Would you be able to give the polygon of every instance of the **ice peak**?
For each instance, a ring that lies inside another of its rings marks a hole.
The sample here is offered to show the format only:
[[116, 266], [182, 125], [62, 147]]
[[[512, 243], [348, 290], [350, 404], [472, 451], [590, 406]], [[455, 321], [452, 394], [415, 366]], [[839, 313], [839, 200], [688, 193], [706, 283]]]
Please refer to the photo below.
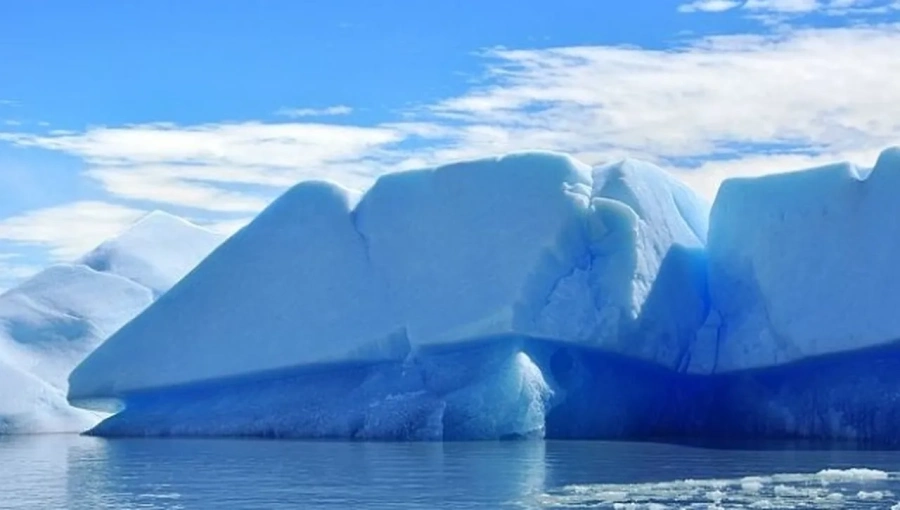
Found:
[[95, 270], [119, 275], [148, 287], [157, 295], [169, 288], [223, 240], [222, 236], [172, 214], [156, 210], [145, 215], [117, 236], [104, 242], [77, 261]]
[[149, 212], [130, 225], [127, 229], [120, 234], [115, 239], [130, 235], [141, 234], [148, 230], [153, 230], [165, 228], [173, 228], [203, 231], [213, 234], [211, 231], [188, 220], [179, 216], [157, 209]]

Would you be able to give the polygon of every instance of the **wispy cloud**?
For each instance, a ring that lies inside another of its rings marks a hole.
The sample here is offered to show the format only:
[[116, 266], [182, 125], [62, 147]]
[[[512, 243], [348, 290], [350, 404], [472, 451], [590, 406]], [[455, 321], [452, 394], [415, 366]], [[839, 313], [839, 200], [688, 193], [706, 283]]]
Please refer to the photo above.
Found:
[[0, 107], [4, 107], [19, 106], [20, 104], [18, 101], [9, 99], [0, 99]]
[[119, 233], [147, 212], [145, 211], [98, 201], [80, 201], [38, 210], [17, 216], [0, 220], [0, 239], [47, 248], [52, 256], [58, 260], [73, 260], [92, 249], [101, 241]]
[[153, 124], [122, 127], [97, 127], [81, 133], [62, 132], [40, 135], [25, 133], [0, 133], [0, 138], [21, 146], [37, 147], [71, 154], [82, 158], [88, 165], [86, 175], [100, 183], [109, 193], [120, 197], [216, 211], [258, 211], [271, 196], [225, 189], [223, 184], [258, 185], [282, 188], [303, 179], [325, 179], [345, 181], [348, 186], [367, 186], [374, 177], [365, 162], [383, 147], [403, 139], [406, 135], [396, 128], [366, 127], [303, 123], [249, 123], [182, 126], [171, 124]]
[[678, 6], [678, 11], [684, 13], [695, 13], [699, 12], [718, 13], [739, 9], [751, 18], [759, 20], [769, 24], [782, 24], [796, 18], [812, 14], [822, 14], [830, 16], [847, 16], [868, 17], [889, 14], [900, 10], [900, 0], [695, 0]]
[[277, 111], [276, 115], [292, 118], [313, 117], [335, 116], [348, 115], [354, 111], [351, 107], [344, 105], [338, 105], [319, 109], [311, 108], [282, 108]]
[[853, 15], [866, 16], [872, 16], [883, 15], [893, 13], [900, 11], [900, 0], [832, 0], [825, 10], [825, 14], [833, 16], [849, 16]]
[[678, 7], [678, 11], [686, 13], [703, 12], [711, 12], [715, 13], [722, 12], [736, 8], [741, 5], [741, 1], [731, 0], [696, 0], [689, 3], [683, 4]]
[[841, 155], [869, 148], [878, 148], [900, 141], [900, 118], [883, 114], [900, 104], [900, 89], [883, 86], [900, 73], [900, 59], [894, 58], [892, 48], [900, 47], [900, 31], [896, 25], [837, 29], [801, 29], [775, 35], [748, 35], [705, 38], [665, 52], [624, 47], [578, 47], [541, 50], [499, 50], [491, 52], [489, 74], [498, 78], [492, 84], [435, 105], [435, 114], [463, 123], [466, 130], [479, 132], [477, 137], [464, 138], [454, 148], [463, 152], [488, 139], [499, 145], [532, 146], [566, 149], [593, 161], [626, 153], [677, 166], [691, 166], [690, 160], [737, 161], [748, 153], [787, 154], [797, 153]]
[[818, 0], [748, 0], [742, 8], [753, 11], [766, 11], [784, 13], [802, 13], [815, 11], [825, 6]]

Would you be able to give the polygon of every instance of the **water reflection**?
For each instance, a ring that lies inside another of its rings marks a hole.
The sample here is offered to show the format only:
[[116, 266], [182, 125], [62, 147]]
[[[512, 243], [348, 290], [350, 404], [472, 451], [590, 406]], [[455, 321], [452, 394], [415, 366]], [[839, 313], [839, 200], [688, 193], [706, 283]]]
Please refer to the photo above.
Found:
[[[122, 508], [171, 509], [304, 508], [317, 509], [508, 508], [581, 507], [589, 503], [605, 509], [601, 494], [633, 494], [644, 499], [657, 492], [670, 503], [721, 492], [745, 502], [757, 496], [743, 493], [742, 477], [790, 473], [815, 473], [823, 469], [865, 468], [885, 472], [885, 478], [853, 479], [847, 494], [879, 494], [878, 508], [888, 508], [896, 502], [900, 481], [888, 474], [900, 471], [900, 452], [821, 450], [729, 450], [643, 443], [566, 442], [411, 443], [296, 442], [292, 441], [143, 439], [111, 440], [70, 436], [0, 438], [0, 508]], [[729, 491], [699, 490], [696, 483], [657, 484], [687, 479], [732, 479]], [[795, 477], [798, 485], [806, 488], [820, 479]], [[831, 497], [835, 491], [820, 490], [822, 497]], [[765, 489], [782, 490], [775, 481]]]

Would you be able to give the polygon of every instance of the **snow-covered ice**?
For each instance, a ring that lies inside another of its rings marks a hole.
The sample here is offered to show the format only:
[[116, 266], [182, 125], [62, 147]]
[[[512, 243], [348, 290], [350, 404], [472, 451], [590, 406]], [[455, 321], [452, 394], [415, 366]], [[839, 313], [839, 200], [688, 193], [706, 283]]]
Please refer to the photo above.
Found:
[[68, 373], [106, 338], [148, 306], [167, 285], [177, 279], [179, 271], [185, 272], [195, 265], [221, 240], [219, 236], [169, 215], [159, 212], [148, 215], [119, 236], [105, 243], [76, 263], [53, 265], [0, 296], [0, 433], [81, 431], [97, 421], [98, 414], [70, 407], [65, 399]]

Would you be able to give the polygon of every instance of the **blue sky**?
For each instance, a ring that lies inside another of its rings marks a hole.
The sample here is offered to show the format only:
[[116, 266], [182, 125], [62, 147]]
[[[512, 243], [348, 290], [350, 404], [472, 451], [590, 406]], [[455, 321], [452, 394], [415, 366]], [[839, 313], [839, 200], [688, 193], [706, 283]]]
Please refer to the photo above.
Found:
[[900, 58], [900, 0], [669, 0], [528, 2], [500, 0], [464, 3], [434, 0], [297, 2], [291, 1], [93, 2], [89, 5], [58, 1], [10, 3], [0, 20], [0, 288], [9, 286], [50, 263], [69, 260], [117, 232], [149, 210], [163, 209], [228, 233], [243, 223], [293, 181], [321, 177], [364, 189], [380, 173], [529, 148], [565, 150], [592, 164], [629, 155], [651, 160], [674, 172], [711, 200], [722, 178], [795, 169], [843, 158], [870, 166], [880, 149], [900, 141]]

